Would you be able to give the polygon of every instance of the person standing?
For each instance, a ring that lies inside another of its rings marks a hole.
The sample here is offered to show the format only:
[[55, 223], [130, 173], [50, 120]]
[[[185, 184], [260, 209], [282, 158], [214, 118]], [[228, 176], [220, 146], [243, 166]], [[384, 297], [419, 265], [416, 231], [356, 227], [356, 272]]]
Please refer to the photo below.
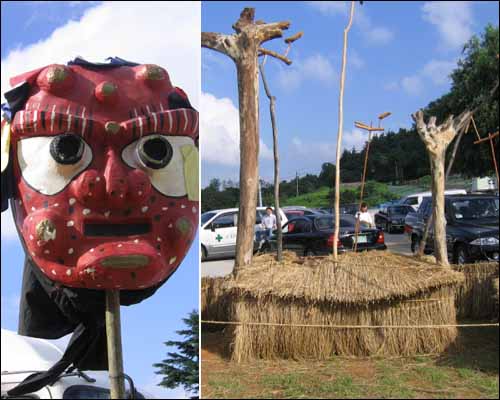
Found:
[[271, 237], [273, 229], [277, 229], [276, 221], [276, 217], [273, 213], [273, 209], [271, 207], [267, 207], [266, 210], [266, 215], [262, 218], [262, 222], [261, 225], [264, 230], [264, 239], [268, 239]]
[[361, 203], [360, 212], [359, 210], [356, 214], [356, 219], [358, 224], [362, 227], [368, 228], [372, 228], [375, 227], [374, 221], [372, 215], [368, 212], [368, 208], [366, 202], [362, 202], [364, 203]]

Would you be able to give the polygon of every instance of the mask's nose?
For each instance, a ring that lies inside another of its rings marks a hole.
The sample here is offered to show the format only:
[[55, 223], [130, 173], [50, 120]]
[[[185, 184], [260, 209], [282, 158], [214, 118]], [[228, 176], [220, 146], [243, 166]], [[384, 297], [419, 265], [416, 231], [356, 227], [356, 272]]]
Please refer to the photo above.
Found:
[[106, 183], [106, 193], [109, 204], [113, 207], [117, 207], [123, 204], [128, 194], [129, 188], [129, 184], [127, 180], [127, 172], [120, 157], [116, 154], [115, 150], [109, 148], [106, 155], [107, 161], [105, 166], [104, 175]]

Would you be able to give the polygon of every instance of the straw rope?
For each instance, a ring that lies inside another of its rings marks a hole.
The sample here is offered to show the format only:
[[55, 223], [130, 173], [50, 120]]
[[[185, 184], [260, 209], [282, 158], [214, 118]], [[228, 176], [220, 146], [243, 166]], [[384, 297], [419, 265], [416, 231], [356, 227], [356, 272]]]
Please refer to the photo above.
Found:
[[285, 327], [308, 327], [323, 328], [346, 329], [379, 329], [383, 328], [392, 329], [411, 329], [415, 328], [434, 329], [452, 328], [487, 327], [498, 327], [499, 323], [468, 324], [455, 324], [433, 325], [334, 325], [312, 324], [293, 324], [277, 323], [255, 322], [220, 321], [205, 320], [201, 320], [201, 323], [209, 324], [230, 325], [268, 326]]

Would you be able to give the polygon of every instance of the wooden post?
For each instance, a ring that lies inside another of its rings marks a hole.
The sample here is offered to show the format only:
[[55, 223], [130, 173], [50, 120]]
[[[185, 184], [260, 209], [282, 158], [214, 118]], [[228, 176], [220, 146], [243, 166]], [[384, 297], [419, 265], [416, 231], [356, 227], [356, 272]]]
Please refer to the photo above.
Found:
[[123, 371], [123, 360], [121, 334], [120, 313], [120, 291], [113, 289], [106, 291], [106, 307], [105, 311], [106, 317], [106, 333], [107, 339], [108, 365], [111, 393], [111, 399], [125, 399], [125, 387]]
[[278, 134], [275, 113], [275, 104], [276, 98], [271, 94], [267, 83], [263, 66], [264, 61], [259, 67], [266, 95], [271, 103], [269, 104], [273, 136], [274, 171], [274, 187], [275, 209], [277, 232], [277, 260], [282, 262], [282, 228], [280, 211], [279, 190], [279, 162], [278, 139]]
[[255, 8], [246, 8], [242, 11], [239, 20], [232, 26], [236, 33], [231, 35], [209, 32], [201, 32], [201, 46], [217, 51], [229, 57], [235, 62], [237, 70], [240, 125], [240, 192], [239, 213], [237, 231], [235, 265], [232, 273], [236, 276], [242, 268], [251, 263], [253, 254], [254, 238], [254, 229], [256, 216], [258, 177], [259, 133], [259, 119], [258, 96], [259, 91], [258, 56], [264, 52], [274, 53], [261, 48], [260, 44], [275, 38], [282, 37], [282, 31], [289, 28], [290, 22], [266, 23], [259, 21], [254, 22]]
[[334, 184], [335, 186], [334, 211], [335, 215], [334, 235], [333, 246], [333, 257], [336, 262], [338, 259], [338, 245], [340, 217], [339, 215], [340, 195], [340, 156], [342, 139], [343, 123], [343, 107], [344, 87], [346, 70], [347, 56], [347, 45], [348, 33], [352, 25], [354, 13], [354, 8], [355, 2], [351, 1], [350, 15], [348, 23], [344, 30], [343, 39], [343, 43], [342, 64], [340, 84], [339, 103], [338, 111], [339, 109], [338, 131], [337, 140], [336, 157], [335, 180]]
[[[364, 190], [366, 175], [367, 165], [369, 150], [371, 139], [371, 131], [370, 129], [366, 149], [364, 163], [362, 179], [360, 193], [360, 199], [359, 212], [361, 209], [361, 205], [363, 200]], [[359, 227], [360, 223], [358, 218], [356, 221], [355, 230], [355, 235], [354, 250], [356, 253], [357, 249], [358, 239]], [[373, 124], [370, 124], [370, 128], [371, 126]]]
[[487, 137], [481, 138], [478, 131], [474, 121], [472, 117], [472, 121], [478, 138], [479, 139], [473, 143], [475, 144], [479, 144], [485, 141], [489, 141], [490, 143], [492, 158], [496, 175], [497, 185], [497, 189], [498, 191], [500, 187], [499, 184], [500, 184], [499, 179], [499, 174], [494, 145], [493, 143], [493, 139], [499, 136], [499, 131], [496, 132], [492, 134], [489, 133]]
[[276, 97], [271, 94], [265, 74], [264, 67], [267, 57], [267, 55], [271, 55], [283, 61], [289, 66], [292, 62], [286, 58], [293, 42], [299, 39], [303, 35], [303, 31], [298, 33], [284, 40], [289, 45], [283, 57], [277, 53], [271, 54], [268, 52], [260, 51], [264, 56], [263, 60], [259, 66], [260, 71], [266, 96], [268, 97], [270, 103], [269, 105], [273, 136], [274, 171], [274, 191], [275, 207], [277, 230], [277, 260], [282, 262], [282, 228], [280, 211], [279, 190], [279, 162], [278, 139], [278, 132], [276, 120], [276, 113], [275, 109]]
[[464, 128], [469, 121], [471, 116], [471, 111], [465, 111], [461, 115], [455, 119], [451, 114], [442, 125], [436, 126], [436, 117], [432, 116], [426, 125], [423, 117], [423, 113], [421, 110], [411, 115], [416, 124], [417, 132], [425, 145], [429, 156], [431, 167], [432, 185], [433, 207], [432, 218], [434, 222], [434, 251], [437, 263], [444, 266], [449, 265], [447, 252], [446, 233], [445, 202], [444, 194], [445, 184], [445, 172], [444, 167], [446, 150], [451, 141], [455, 138], [457, 132]]

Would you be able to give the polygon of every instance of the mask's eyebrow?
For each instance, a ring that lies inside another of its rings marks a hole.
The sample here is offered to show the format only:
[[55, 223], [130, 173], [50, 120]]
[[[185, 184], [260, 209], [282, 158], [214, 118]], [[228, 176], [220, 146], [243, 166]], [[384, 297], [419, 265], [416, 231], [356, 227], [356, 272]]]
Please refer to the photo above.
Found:
[[122, 122], [127, 132], [131, 132], [133, 138], [140, 137], [146, 134], [155, 132], [161, 134], [187, 136], [194, 138], [198, 135], [198, 112], [193, 109], [182, 108], [170, 110], [164, 110], [160, 103], [160, 110], [148, 105], [139, 108], [135, 108], [129, 111], [130, 120]]
[[67, 106], [47, 105], [36, 109], [26, 110], [22, 110], [16, 113], [13, 122], [13, 128], [21, 134], [45, 134], [50, 135], [55, 133], [68, 132], [72, 132], [85, 137], [91, 136], [96, 121], [92, 120], [92, 112], [85, 107], [81, 106]]

